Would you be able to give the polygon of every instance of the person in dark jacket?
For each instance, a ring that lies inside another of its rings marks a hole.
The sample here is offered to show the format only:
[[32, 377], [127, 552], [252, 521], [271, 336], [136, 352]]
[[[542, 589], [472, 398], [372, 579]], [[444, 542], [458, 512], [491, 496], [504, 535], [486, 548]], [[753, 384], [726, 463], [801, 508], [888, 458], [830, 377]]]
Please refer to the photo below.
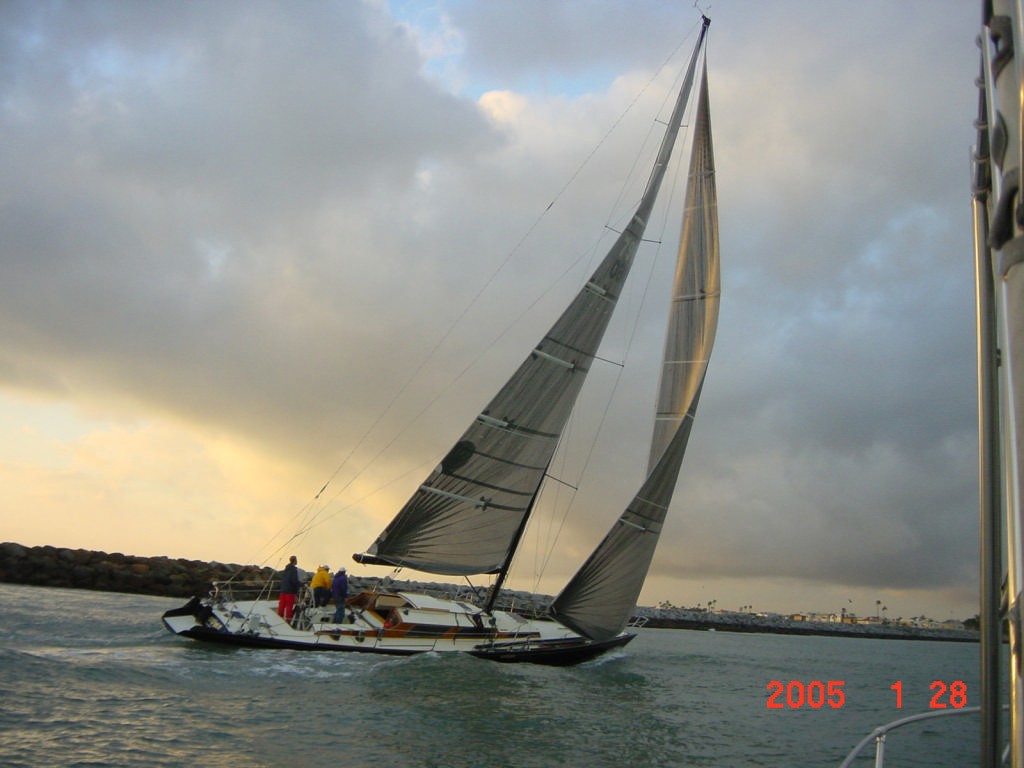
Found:
[[292, 555], [282, 574], [278, 607], [277, 612], [281, 617], [290, 622], [293, 616], [295, 601], [299, 589], [300, 581], [297, 566], [297, 557]]
[[331, 588], [331, 593], [335, 602], [336, 608], [333, 620], [334, 623], [343, 623], [345, 618], [345, 612], [348, 587], [348, 583], [346, 569], [343, 567], [337, 571], [332, 581]]

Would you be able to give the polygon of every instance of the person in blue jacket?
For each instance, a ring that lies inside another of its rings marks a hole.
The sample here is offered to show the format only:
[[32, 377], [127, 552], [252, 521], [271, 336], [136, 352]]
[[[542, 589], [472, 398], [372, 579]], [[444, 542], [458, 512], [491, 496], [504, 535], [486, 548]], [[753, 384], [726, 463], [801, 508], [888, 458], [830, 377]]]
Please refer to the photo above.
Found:
[[346, 569], [342, 566], [334, 576], [331, 586], [331, 594], [335, 602], [336, 608], [333, 620], [334, 623], [342, 623], [345, 618], [345, 611], [348, 588], [348, 583]]

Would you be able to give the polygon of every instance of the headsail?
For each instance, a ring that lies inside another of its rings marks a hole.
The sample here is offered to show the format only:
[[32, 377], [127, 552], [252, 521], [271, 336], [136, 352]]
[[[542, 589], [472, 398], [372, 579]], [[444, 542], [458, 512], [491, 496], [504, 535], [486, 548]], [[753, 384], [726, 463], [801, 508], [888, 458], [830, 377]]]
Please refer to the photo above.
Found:
[[697, 399], [711, 353], [717, 328], [720, 288], [716, 185], [705, 63], [694, 128], [688, 186], [669, 318], [648, 468], [650, 473]]
[[658, 403], [648, 479], [601, 543], [553, 603], [550, 611], [559, 621], [595, 641], [607, 640], [623, 630], [633, 610], [648, 571], [675, 486], [688, 441], [716, 330], [720, 289], [716, 192], [705, 61], [697, 109], [687, 195]]
[[693, 82], [697, 59], [709, 22], [705, 19], [649, 181], [634, 216], [579, 294], [508, 381], [365, 553], [355, 555], [357, 562], [405, 566], [434, 574], [461, 575], [498, 572], [507, 567], [566, 423], [603, 336], [642, 237], [670, 157]]

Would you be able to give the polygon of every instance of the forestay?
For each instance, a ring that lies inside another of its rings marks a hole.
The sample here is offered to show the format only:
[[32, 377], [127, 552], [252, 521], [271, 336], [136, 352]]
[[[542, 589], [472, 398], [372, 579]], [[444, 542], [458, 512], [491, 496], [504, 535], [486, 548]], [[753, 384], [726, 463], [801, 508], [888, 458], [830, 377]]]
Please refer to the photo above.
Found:
[[686, 205], [675, 278], [648, 478], [602, 542], [553, 603], [551, 611], [557, 620], [597, 642], [620, 634], [633, 611], [655, 551], [685, 453], [716, 330], [720, 289], [716, 191], [705, 61], [697, 108]]

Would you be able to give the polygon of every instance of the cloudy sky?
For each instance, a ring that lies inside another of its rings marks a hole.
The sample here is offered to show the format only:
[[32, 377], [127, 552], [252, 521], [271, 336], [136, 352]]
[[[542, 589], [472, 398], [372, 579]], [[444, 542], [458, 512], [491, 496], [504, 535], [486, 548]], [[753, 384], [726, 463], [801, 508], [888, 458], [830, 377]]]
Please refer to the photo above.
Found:
[[[370, 542], [544, 330], [599, 256], [604, 228], [624, 213], [623, 182], [693, 41], [699, 13], [681, 1], [353, 2], [332, 3], [115, 3], [5, 2], [0, 14], [0, 540], [276, 566], [294, 550], [303, 565], [341, 565]], [[977, 8], [961, 1], [759, 3], [719, 0], [710, 8], [709, 72], [719, 191], [723, 294], [717, 343], [674, 509], [641, 602], [874, 613], [878, 599], [896, 615], [968, 616], [976, 612], [977, 550], [969, 152], [974, 136]], [[513, 575], [514, 587], [556, 592], [635, 491], [645, 454], [661, 326], [656, 302], [670, 272], [671, 247], [649, 246], [638, 259], [622, 323], [610, 330], [606, 357], [627, 363], [594, 456], [594, 487], [567, 505], [550, 493]], [[576, 431], [586, 438], [597, 429], [581, 415]], [[594, 402], [612, 387], [595, 375]], [[663, 238], [676, 237], [677, 220], [667, 220]], [[561, 476], [577, 481], [569, 458]]]

